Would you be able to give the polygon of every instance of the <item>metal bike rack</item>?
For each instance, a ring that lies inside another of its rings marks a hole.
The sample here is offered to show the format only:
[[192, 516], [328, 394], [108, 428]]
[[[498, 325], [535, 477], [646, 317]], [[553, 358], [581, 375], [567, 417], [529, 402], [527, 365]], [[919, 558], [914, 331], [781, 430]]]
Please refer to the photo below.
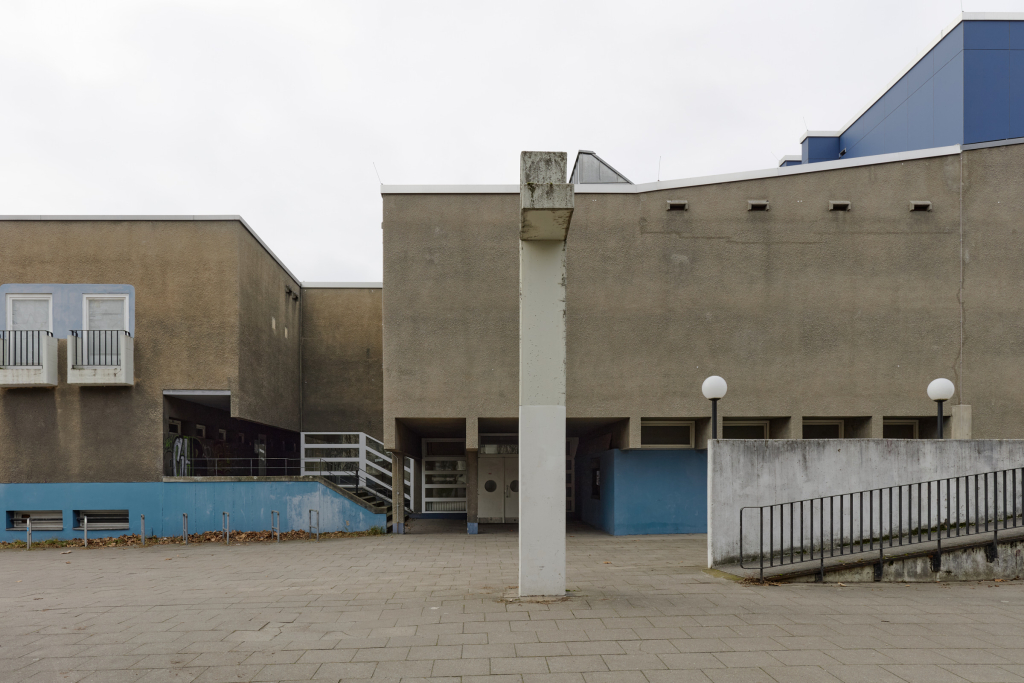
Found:
[[272, 534], [276, 534], [276, 541], [280, 544], [280, 512], [275, 510], [271, 510], [271, 528]]
[[26, 550], [31, 550], [32, 539], [31, 516], [26, 521], [26, 531], [27, 537], [26, 544]]
[[183, 513], [183, 533], [184, 545], [188, 546], [188, 517], [187, 513]]
[[84, 547], [88, 547], [88, 520], [87, 515], [82, 514]]
[[230, 546], [230, 514], [226, 512], [222, 512], [222, 532], [225, 538], [225, 544]]
[[319, 541], [320, 525], [320, 515], [319, 510], [309, 509], [309, 533], [312, 534], [314, 529], [313, 518], [313, 513], [316, 512], [316, 522], [315, 526], [316, 532], [316, 538], [317, 542]]
[[141, 516], [141, 546], [144, 547], [146, 538], [145, 533], [145, 516], [143, 513]]

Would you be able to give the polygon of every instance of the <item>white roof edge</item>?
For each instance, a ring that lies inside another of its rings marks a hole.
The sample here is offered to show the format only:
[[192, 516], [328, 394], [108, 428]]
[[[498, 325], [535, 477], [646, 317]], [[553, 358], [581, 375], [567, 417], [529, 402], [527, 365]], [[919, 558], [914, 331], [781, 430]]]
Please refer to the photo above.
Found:
[[0, 215], [0, 221], [97, 221], [101, 220], [108, 221], [227, 221], [235, 220], [241, 223], [252, 236], [288, 275], [297, 285], [301, 282], [240, 215]]
[[792, 155], [784, 155], [780, 161], [791, 161], [802, 160], [802, 155], [798, 154]]
[[381, 185], [381, 194], [486, 194], [519, 194], [520, 190], [519, 185], [490, 184], [492, 185]]
[[163, 390], [163, 395], [174, 396], [188, 395], [207, 396], [231, 396], [231, 390]]
[[800, 144], [809, 137], [838, 137], [841, 135], [841, 131], [811, 131], [809, 130], [804, 132], [800, 139]]
[[[631, 185], [621, 184], [574, 185], [575, 194], [635, 194], [665, 190], [759, 179], [890, 163], [958, 154], [962, 151], [960, 144], [945, 147], [852, 158], [757, 170]], [[491, 185], [487, 186], [467, 185], [460, 186], [446, 185], [400, 186], [417, 188], [415, 194], [481, 194], [480, 186], [488, 188], [485, 192], [495, 194], [519, 194], [519, 187], [514, 185], [500, 186]], [[503, 192], [495, 192], [494, 187], [508, 188]], [[411, 192], [392, 192], [392, 194], [414, 194]], [[1014, 144], [1002, 140], [1002, 144]]]
[[381, 289], [384, 283], [380, 282], [301, 282], [301, 288], [306, 289]]
[[873, 106], [929, 52], [945, 37], [963, 21], [1024, 21], [1024, 12], [961, 12], [959, 17], [942, 30], [938, 36], [925, 48], [918, 53], [909, 64], [904, 67], [895, 78], [890, 81], [876, 96], [840, 129], [839, 134], [843, 133]]

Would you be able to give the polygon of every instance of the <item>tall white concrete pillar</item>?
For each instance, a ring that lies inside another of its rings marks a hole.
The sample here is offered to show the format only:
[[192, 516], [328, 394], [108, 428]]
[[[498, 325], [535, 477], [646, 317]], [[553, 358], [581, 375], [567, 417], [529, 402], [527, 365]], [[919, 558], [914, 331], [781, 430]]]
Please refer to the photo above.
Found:
[[574, 206], [573, 187], [567, 183], [567, 157], [565, 153], [543, 152], [522, 152], [521, 157], [520, 295], [520, 365], [519, 458], [520, 504], [519, 531], [519, 595], [524, 596], [565, 595], [565, 444], [566, 440], [565, 375], [565, 242]]

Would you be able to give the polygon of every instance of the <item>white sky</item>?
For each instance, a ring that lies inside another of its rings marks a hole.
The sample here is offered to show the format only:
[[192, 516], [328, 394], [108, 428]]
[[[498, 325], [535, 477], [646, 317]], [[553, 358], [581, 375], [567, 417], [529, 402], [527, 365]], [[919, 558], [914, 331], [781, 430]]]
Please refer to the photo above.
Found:
[[[561, 150], [592, 149], [635, 182], [647, 182], [665, 179], [774, 167], [783, 154], [797, 154], [803, 130], [839, 129], [961, 12], [961, 0], [781, 0], [516, 2], [321, 2], [194, 1], [63, 2], [2, 0], [0, 12], [0, 214], [241, 214], [300, 279], [308, 281], [381, 280], [381, 199], [373, 162], [386, 184], [517, 183], [520, 150]], [[964, 11], [1024, 11], [1024, 0], [963, 0]]]

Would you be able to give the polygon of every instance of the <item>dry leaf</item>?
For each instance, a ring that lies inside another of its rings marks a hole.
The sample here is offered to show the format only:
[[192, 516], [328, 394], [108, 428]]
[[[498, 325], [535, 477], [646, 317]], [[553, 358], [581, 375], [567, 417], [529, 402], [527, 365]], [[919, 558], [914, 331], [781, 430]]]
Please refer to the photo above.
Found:
[[70, 554], [73, 552], [71, 551], [64, 551], [60, 553], [63, 554]]
[[607, 561], [605, 561], [604, 564], [611, 564], [611, 562]]
[[846, 584], [840, 582], [840, 583], [837, 584], [842, 587], [846, 587]]

